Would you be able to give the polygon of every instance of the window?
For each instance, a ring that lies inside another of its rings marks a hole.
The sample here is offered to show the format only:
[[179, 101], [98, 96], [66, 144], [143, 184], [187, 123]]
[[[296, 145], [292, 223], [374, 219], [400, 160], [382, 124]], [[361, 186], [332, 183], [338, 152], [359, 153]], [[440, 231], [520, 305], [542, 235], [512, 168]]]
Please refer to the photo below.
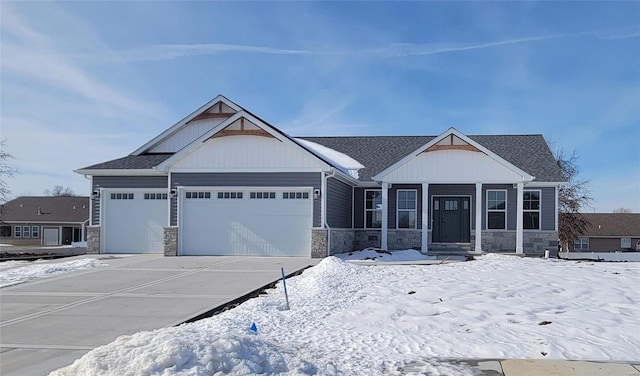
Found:
[[211, 192], [200, 192], [188, 191], [190, 192], [185, 192], [185, 198], [188, 199], [210, 199], [211, 197]]
[[168, 199], [168, 194], [166, 193], [144, 193], [144, 200], [164, 200]]
[[134, 198], [134, 194], [132, 193], [112, 193], [111, 192], [110, 197], [112, 200], [133, 200]]
[[283, 192], [283, 199], [308, 199], [309, 197], [309, 193], [307, 192]]
[[381, 190], [365, 190], [365, 228], [381, 228], [382, 220], [382, 194]]
[[31, 237], [30, 228], [31, 230], [30, 226], [23, 226], [22, 232], [22, 236], [23, 238], [27, 238]]
[[507, 194], [506, 190], [487, 190], [487, 229], [506, 229], [506, 200]]
[[397, 190], [397, 228], [406, 228], [415, 229], [417, 226], [417, 190]]
[[14, 237], [19, 238], [21, 237], [21, 231], [22, 227], [20, 226], [15, 226], [14, 229]]
[[38, 238], [39, 236], [39, 226], [32, 226], [32, 231], [31, 231], [33, 239], [34, 238]]
[[625, 238], [621, 238], [621, 248], [624, 249], [630, 249], [631, 247], [631, 238], [627, 238], [629, 237]]
[[538, 190], [534, 191], [523, 191], [523, 229], [540, 229], [540, 197], [541, 191]]
[[588, 250], [589, 248], [589, 238], [579, 238], [574, 241], [574, 250]]
[[228, 191], [230, 192], [217, 192], [217, 198], [220, 199], [242, 199], [243, 197], [243, 192], [232, 192]]
[[250, 199], [275, 199], [276, 197], [276, 193], [274, 192], [250, 192]]
[[0, 226], [0, 236], [5, 237], [10, 237], [11, 235], [11, 226]]

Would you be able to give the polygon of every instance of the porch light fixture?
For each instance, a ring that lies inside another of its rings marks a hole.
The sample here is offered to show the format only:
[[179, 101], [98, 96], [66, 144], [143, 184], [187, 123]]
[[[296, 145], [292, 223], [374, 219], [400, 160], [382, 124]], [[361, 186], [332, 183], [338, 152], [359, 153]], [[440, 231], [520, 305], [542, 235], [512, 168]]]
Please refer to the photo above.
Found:
[[170, 192], [171, 198], [176, 198], [177, 196], [177, 191], [174, 187], [174, 189], [171, 189]]
[[98, 199], [100, 196], [100, 191], [98, 190], [96, 190], [92, 192], [92, 199]]
[[321, 194], [321, 193], [320, 189], [314, 189], [313, 193], [314, 197], [314, 199], [316, 199], [320, 198]]

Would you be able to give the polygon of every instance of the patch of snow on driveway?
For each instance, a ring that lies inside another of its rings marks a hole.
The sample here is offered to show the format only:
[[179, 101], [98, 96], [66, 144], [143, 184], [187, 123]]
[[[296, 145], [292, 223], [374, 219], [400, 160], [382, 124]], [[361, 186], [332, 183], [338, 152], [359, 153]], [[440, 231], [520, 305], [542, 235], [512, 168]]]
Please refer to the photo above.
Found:
[[[53, 372], [51, 376], [78, 375], [213, 375], [217, 374], [244, 375], [260, 373], [270, 375], [397, 375], [411, 373], [437, 375], [474, 375], [473, 370], [446, 362], [448, 358], [518, 358], [541, 359], [637, 360], [640, 346], [640, 292], [637, 288], [640, 272], [639, 263], [613, 264], [536, 259], [499, 255], [485, 255], [475, 261], [426, 266], [381, 265], [374, 268], [346, 263], [334, 257], [326, 258], [318, 265], [287, 281], [291, 310], [285, 311], [282, 285], [217, 316], [182, 326], [122, 336], [112, 343], [93, 350], [66, 368]], [[253, 322], [257, 325], [257, 334], [248, 330]]]
[[35, 264], [0, 271], [0, 288], [42, 278], [47, 278], [74, 271], [103, 266], [108, 265], [105, 263], [96, 259], [87, 258], [83, 259], [57, 263]]

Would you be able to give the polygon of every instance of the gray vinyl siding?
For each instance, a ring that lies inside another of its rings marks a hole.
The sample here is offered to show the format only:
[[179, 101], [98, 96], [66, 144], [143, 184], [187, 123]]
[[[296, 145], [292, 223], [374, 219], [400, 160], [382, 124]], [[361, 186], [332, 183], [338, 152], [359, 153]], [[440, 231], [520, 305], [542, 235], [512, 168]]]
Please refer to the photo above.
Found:
[[[171, 173], [171, 187], [175, 188], [179, 186], [192, 186], [213, 187], [218, 186], [269, 187], [312, 187], [315, 189], [321, 189], [321, 173], [306, 172], [298, 173], [277, 172], [275, 173]], [[313, 223], [314, 227], [321, 227], [321, 199], [314, 199], [313, 206]], [[171, 225], [177, 225], [177, 213], [176, 200], [172, 200]]]
[[555, 187], [546, 187], [544, 188], [540, 188], [541, 192], [541, 211], [540, 215], [541, 225], [541, 230], [555, 230]]
[[[433, 196], [471, 196], [470, 209], [470, 215], [471, 229], [475, 229], [475, 185], [463, 184], [429, 184], [429, 196], [430, 200], [429, 204], [430, 212], [429, 220], [431, 220], [431, 215], [433, 203]], [[432, 229], [431, 223], [429, 223], [429, 228]]]
[[353, 213], [353, 220], [354, 228], [364, 228], [364, 218], [365, 214], [364, 207], [364, 194], [365, 188], [355, 187], [354, 186], [353, 203], [354, 208]]
[[327, 181], [327, 193], [326, 197], [327, 203], [327, 222], [330, 228], [352, 228], [352, 214], [353, 204], [352, 200], [353, 194], [353, 188], [349, 185], [334, 178], [329, 178]]
[[[95, 191], [101, 188], [120, 188], [124, 189], [137, 188], [167, 188], [168, 184], [168, 176], [93, 176], [93, 184], [92, 191]], [[99, 225], [100, 217], [100, 200], [92, 200], [92, 214], [91, 223], [94, 225]]]

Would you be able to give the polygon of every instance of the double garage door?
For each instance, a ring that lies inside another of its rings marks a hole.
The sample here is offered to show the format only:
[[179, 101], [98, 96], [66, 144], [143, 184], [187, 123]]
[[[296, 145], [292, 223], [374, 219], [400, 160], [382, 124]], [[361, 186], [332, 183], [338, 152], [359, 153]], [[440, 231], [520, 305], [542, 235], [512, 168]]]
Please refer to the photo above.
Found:
[[[179, 233], [178, 238], [179, 255], [240, 255], [263, 256], [310, 256], [313, 203], [312, 190], [299, 188], [183, 189], [179, 191], [178, 216]], [[163, 253], [163, 229], [168, 224], [168, 198], [166, 193], [137, 190], [133, 192], [121, 191], [107, 191], [103, 202], [102, 217], [104, 226], [103, 251], [107, 253]]]
[[229, 189], [186, 189], [180, 192], [179, 247], [181, 255], [241, 255], [264, 256], [310, 256], [313, 203], [311, 189], [289, 188], [269, 188]]

